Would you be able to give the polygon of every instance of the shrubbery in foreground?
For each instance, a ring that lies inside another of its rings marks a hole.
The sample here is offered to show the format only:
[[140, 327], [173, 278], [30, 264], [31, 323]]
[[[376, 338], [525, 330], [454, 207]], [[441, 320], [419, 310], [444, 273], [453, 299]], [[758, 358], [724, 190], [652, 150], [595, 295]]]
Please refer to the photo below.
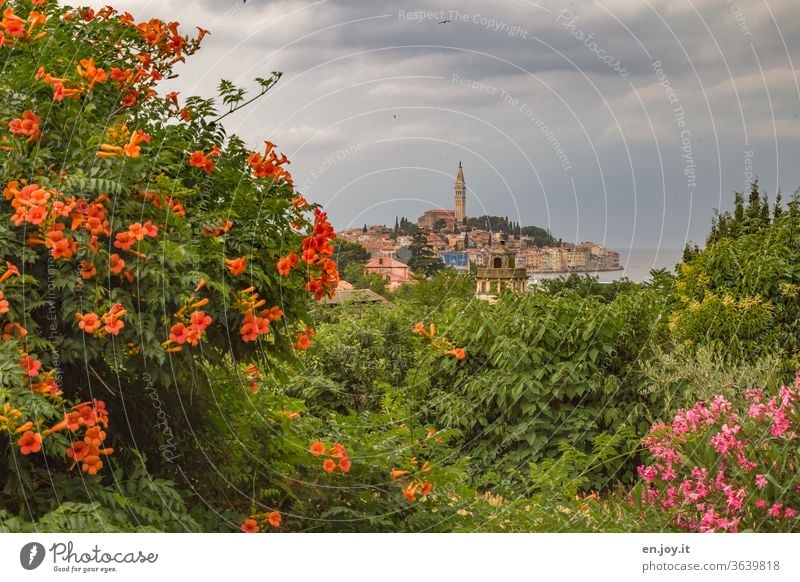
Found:
[[[61, 7], [55, 1], [4, 1], [0, 29], [0, 120], [0, 173], [4, 197], [0, 226], [0, 305], [0, 400], [2, 408], [3, 449], [0, 505], [39, 518], [74, 482], [93, 484], [114, 465], [110, 458], [137, 448], [146, 454], [152, 467], [214, 490], [215, 482], [198, 479], [230, 449], [219, 436], [220, 406], [246, 401], [249, 392], [259, 391], [263, 367], [271, 359], [286, 359], [309, 346], [307, 295], [319, 298], [332, 292], [339, 280], [330, 242], [335, 237], [325, 215], [294, 190], [287, 159], [268, 141], [264, 150], [251, 150], [236, 136], [227, 136], [219, 120], [245, 104], [244, 92], [224, 80], [220, 86], [221, 114], [213, 100], [158, 93], [160, 80], [175, 76], [174, 68], [198, 50], [207, 30], [192, 37], [180, 31], [178, 22], [138, 21], [109, 7], [99, 11]], [[280, 75], [256, 81], [262, 96]]]
[[797, 452], [800, 441], [800, 374], [795, 385], [781, 387], [775, 395], [758, 388], [747, 390], [738, 407], [720, 395], [707, 404], [698, 401], [692, 408], [678, 410], [672, 423], [654, 425], [644, 441], [650, 460], [650, 464], [638, 466], [638, 472], [644, 482], [632, 495], [633, 502], [653, 506], [669, 516], [678, 527], [692, 531], [791, 531], [796, 528], [800, 510], [800, 469]]

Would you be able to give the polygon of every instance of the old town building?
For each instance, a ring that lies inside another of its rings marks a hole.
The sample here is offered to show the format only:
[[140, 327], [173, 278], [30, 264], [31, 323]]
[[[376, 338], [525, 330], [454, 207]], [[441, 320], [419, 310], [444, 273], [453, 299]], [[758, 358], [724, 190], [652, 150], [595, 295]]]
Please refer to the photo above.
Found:
[[454, 194], [455, 210], [449, 210], [434, 209], [426, 211], [418, 220], [417, 225], [421, 228], [432, 229], [439, 225], [447, 229], [453, 229], [455, 225], [464, 226], [466, 219], [466, 188], [462, 165], [459, 161], [454, 187]]
[[401, 285], [413, 282], [414, 280], [409, 266], [396, 260], [392, 255], [382, 254], [371, 260], [365, 264], [365, 271], [369, 273], [377, 273], [387, 279], [386, 289], [390, 290], [395, 290]]
[[527, 270], [523, 267], [516, 267], [515, 260], [515, 254], [507, 248], [505, 239], [501, 239], [498, 246], [491, 248], [488, 259], [488, 265], [477, 269], [476, 280], [476, 296], [480, 299], [492, 301], [505, 289], [509, 289], [515, 292], [525, 293], [527, 284]]

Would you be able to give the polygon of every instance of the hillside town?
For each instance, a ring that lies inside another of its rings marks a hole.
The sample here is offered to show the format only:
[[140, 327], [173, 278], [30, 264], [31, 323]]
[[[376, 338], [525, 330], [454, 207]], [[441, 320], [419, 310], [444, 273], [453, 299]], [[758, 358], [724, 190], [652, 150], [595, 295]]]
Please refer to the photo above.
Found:
[[366, 271], [380, 274], [388, 279], [387, 288], [391, 290], [412, 281], [411, 268], [406, 264], [411, 254], [410, 250], [416, 238], [422, 236], [427, 245], [443, 264], [458, 271], [469, 271], [473, 269], [491, 269], [493, 257], [501, 248], [503, 254], [510, 254], [515, 270], [524, 269], [526, 278], [531, 279], [540, 273], [587, 273], [620, 270], [619, 254], [596, 242], [570, 243], [554, 239], [546, 230], [535, 227], [519, 227], [500, 217], [468, 218], [466, 212], [466, 185], [461, 163], [459, 163], [455, 181], [455, 208], [451, 210], [428, 210], [413, 223], [405, 219], [396, 219], [394, 227], [375, 225], [343, 230], [337, 234], [341, 239], [363, 246], [372, 257], [365, 265]]

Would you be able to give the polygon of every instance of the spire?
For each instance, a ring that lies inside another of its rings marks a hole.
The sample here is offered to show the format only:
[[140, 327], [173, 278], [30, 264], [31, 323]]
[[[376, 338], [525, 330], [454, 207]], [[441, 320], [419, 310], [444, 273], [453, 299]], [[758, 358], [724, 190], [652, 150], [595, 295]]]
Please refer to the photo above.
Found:
[[454, 188], [455, 194], [455, 209], [454, 211], [456, 224], [462, 225], [465, 224], [466, 218], [466, 191], [465, 182], [463, 174], [463, 170], [461, 162], [459, 162]]

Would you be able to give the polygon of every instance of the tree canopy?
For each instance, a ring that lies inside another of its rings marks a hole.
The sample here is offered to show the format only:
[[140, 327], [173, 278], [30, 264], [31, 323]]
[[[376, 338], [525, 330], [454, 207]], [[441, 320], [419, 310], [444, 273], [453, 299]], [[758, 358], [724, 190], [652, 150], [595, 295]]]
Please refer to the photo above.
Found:
[[426, 276], [430, 276], [445, 267], [441, 259], [437, 256], [427, 240], [427, 236], [423, 233], [419, 231], [414, 237], [412, 242], [409, 246], [409, 250], [411, 255], [408, 265], [413, 271], [420, 272]]

